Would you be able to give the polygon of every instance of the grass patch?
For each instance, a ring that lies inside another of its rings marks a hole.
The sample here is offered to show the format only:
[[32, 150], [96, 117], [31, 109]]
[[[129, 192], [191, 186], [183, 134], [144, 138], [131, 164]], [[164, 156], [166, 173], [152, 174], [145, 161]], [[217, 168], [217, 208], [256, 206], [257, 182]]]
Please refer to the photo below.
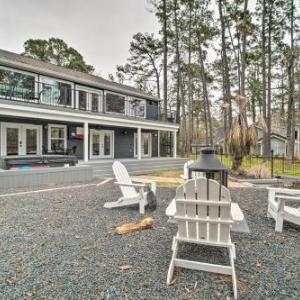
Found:
[[180, 175], [183, 174], [183, 170], [181, 169], [176, 169], [178, 170], [162, 171], [156, 172], [149, 174], [149, 176], [158, 177], [175, 178], [180, 178]]

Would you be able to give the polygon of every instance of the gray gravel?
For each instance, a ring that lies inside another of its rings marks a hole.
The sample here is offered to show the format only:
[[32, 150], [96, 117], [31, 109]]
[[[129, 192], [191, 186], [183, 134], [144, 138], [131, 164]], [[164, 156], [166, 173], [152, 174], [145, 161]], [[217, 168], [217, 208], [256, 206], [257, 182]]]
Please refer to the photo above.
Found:
[[[159, 208], [154, 212], [147, 212], [155, 221], [154, 229], [121, 236], [112, 233], [112, 229], [118, 225], [138, 220], [140, 216], [137, 208], [123, 208], [108, 210], [103, 208], [104, 202], [116, 199], [120, 196], [119, 188], [109, 183], [99, 187], [94, 186], [78, 189], [0, 198], [1, 209], [0, 214], [0, 299], [226, 299], [226, 296], [232, 297], [230, 277], [194, 271], [177, 269], [176, 280], [172, 286], [166, 287], [166, 277], [171, 254], [171, 240], [176, 231], [176, 225], [167, 223], [167, 218], [164, 214], [165, 208], [175, 194], [175, 188], [158, 188]], [[249, 189], [232, 189], [233, 200], [240, 203], [248, 222], [251, 234], [233, 233], [232, 238], [236, 244], [237, 256], [236, 266], [241, 299], [299, 299], [300, 295], [300, 228], [286, 223], [282, 234], [274, 233], [274, 221], [266, 218], [267, 198], [266, 190]], [[181, 257], [199, 258], [203, 261], [221, 263], [228, 263], [227, 250], [188, 245], [180, 248]], [[130, 270], [120, 272], [119, 266], [130, 265]]]

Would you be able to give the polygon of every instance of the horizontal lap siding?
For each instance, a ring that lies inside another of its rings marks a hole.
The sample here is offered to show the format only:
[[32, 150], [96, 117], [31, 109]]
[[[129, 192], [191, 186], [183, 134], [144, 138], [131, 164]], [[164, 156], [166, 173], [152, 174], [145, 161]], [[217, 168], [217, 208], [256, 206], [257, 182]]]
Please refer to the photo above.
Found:
[[114, 157], [117, 158], [133, 158], [134, 156], [134, 132], [136, 132], [136, 130], [120, 128], [116, 129], [114, 129], [115, 135], [115, 140], [114, 151], [115, 153]]

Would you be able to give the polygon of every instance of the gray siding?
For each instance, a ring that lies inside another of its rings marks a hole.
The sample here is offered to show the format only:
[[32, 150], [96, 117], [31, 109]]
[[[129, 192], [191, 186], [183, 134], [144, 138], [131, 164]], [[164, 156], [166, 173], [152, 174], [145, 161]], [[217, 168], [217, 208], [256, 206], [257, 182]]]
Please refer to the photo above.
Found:
[[133, 158], [134, 156], [134, 134], [135, 130], [118, 128], [119, 129], [114, 129], [115, 133], [115, 139], [114, 137], [115, 145], [114, 143], [115, 158]]
[[[130, 128], [122, 128], [101, 126], [97, 125], [93, 126], [91, 124], [90, 128], [100, 129], [107, 130], [114, 130], [114, 156], [116, 159], [127, 158], [134, 158], [134, 134], [138, 130]], [[43, 139], [43, 148], [48, 150], [48, 124], [62, 124], [61, 122], [49, 121], [30, 120], [26, 119], [18, 118], [0, 118], [0, 122], [6, 122], [23, 123], [43, 125], [42, 133]], [[71, 132], [71, 128], [77, 127], [81, 127], [80, 124], [67, 124], [67, 147], [72, 148], [73, 146], [77, 146], [76, 153], [78, 159], [83, 159], [83, 141], [81, 140], [72, 138]], [[144, 131], [152, 133], [152, 157], [158, 157], [158, 140], [157, 131]]]

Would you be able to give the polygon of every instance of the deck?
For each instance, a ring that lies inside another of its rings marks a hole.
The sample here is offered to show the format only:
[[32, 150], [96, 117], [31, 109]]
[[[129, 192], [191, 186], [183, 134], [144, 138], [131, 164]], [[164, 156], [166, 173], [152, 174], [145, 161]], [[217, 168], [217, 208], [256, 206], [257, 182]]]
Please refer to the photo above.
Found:
[[[145, 158], [141, 160], [133, 159], [119, 159], [125, 165], [130, 175], [136, 175], [147, 174], [155, 172], [169, 170], [173, 170], [183, 168], [184, 163], [186, 162], [186, 158]], [[79, 162], [79, 165], [84, 166], [91, 166], [93, 169], [93, 175], [101, 177], [113, 177], [112, 164], [114, 160], [91, 160], [88, 162]]]

